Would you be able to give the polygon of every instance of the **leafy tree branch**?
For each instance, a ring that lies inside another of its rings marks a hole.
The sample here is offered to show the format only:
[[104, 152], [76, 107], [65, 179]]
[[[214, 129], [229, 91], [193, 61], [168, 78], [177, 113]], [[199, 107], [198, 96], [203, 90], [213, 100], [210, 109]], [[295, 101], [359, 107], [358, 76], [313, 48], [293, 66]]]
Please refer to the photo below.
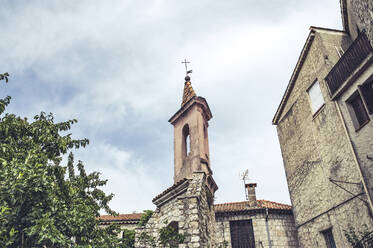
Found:
[[[122, 247], [121, 240], [117, 238], [120, 231], [119, 226], [111, 225], [104, 227], [99, 227], [100, 210], [104, 210], [111, 215], [116, 213], [107, 205], [114, 195], [106, 195], [100, 188], [108, 181], [100, 179], [99, 172], [87, 173], [82, 161], [75, 162], [72, 150], [84, 147], [89, 144], [89, 139], [73, 139], [71, 133], [66, 134], [77, 121], [69, 120], [62, 122], [55, 122], [53, 114], [42, 112], [30, 121], [26, 118], [10, 113], [5, 113], [6, 107], [10, 102], [10, 96], [0, 100], [0, 247], [77, 247]], [[69, 153], [67, 165], [62, 165], [62, 156]], [[8, 73], [1, 74], [0, 80], [8, 80]]]

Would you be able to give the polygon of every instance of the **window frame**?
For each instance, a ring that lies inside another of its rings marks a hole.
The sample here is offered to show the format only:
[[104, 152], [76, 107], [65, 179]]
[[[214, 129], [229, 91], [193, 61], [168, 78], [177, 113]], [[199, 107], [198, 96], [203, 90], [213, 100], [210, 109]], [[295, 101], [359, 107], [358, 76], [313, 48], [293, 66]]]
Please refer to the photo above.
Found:
[[336, 245], [334, 237], [332, 230], [332, 228], [327, 228], [329, 229], [326, 229], [322, 231], [321, 232], [322, 236], [323, 235], [327, 248], [336, 248]]
[[[356, 132], [357, 132], [362, 128], [368, 123], [369, 123], [370, 119], [367, 109], [367, 107], [363, 97], [361, 96], [363, 95], [361, 91], [360, 86], [358, 86], [358, 89], [353, 93], [351, 95], [346, 101], [346, 104], [354, 127]], [[355, 105], [355, 101], [360, 101], [360, 102], [359, 106]], [[361, 121], [358, 120], [361, 119], [357, 116], [361, 116], [365, 119]]]
[[[325, 98], [321, 88], [321, 84], [318, 79], [315, 79], [311, 85], [310, 85], [306, 91], [307, 93], [310, 106], [312, 114], [313, 117], [317, 115], [325, 105]], [[323, 103], [315, 109], [314, 108], [314, 103], [317, 102], [313, 100], [310, 93], [312, 89], [317, 83], [318, 85], [318, 86]]]
[[[373, 76], [361, 85], [358, 86], [358, 90], [361, 96], [362, 100], [367, 112], [368, 116], [373, 114]], [[372, 91], [366, 90], [365, 92], [365, 87], [370, 88], [368, 87], [372, 88], [370, 90]], [[370, 96], [371, 94], [371, 99], [366, 99]]]
[[255, 248], [255, 239], [254, 232], [253, 223], [252, 219], [244, 219], [242, 220], [235, 220], [229, 221], [230, 230], [231, 244], [232, 248], [244, 247], [243, 246], [243, 245], [247, 245], [245, 247], [251, 248]]

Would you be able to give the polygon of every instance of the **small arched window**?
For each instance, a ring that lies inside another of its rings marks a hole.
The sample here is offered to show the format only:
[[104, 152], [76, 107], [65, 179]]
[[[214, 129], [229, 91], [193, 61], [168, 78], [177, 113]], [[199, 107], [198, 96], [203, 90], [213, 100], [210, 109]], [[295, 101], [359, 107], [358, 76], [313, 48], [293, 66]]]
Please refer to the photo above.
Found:
[[182, 145], [183, 154], [183, 158], [185, 158], [190, 152], [190, 134], [189, 125], [187, 124], [186, 123], [182, 130], [183, 134]]

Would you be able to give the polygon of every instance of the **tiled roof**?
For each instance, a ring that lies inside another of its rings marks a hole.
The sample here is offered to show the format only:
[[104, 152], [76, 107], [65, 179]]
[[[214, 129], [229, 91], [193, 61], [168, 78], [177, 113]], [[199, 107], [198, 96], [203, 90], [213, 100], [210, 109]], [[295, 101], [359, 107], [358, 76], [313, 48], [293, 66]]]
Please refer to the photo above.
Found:
[[165, 190], [161, 193], [155, 197], [154, 197], [152, 201], [153, 201], [153, 202], [169, 192], [175, 188], [180, 185], [187, 180], [189, 179], [185, 178], [177, 182], [170, 187]]
[[120, 214], [116, 216], [108, 215], [101, 215], [99, 218], [99, 220], [104, 222], [119, 221], [139, 221], [142, 215], [142, 213], [136, 213], [132, 214]]
[[187, 81], [188, 82], [185, 82], [182, 101], [181, 107], [182, 106], [192, 98], [196, 95], [191, 85], [191, 82]]
[[292, 206], [275, 202], [263, 200], [257, 200], [257, 205], [255, 206], [250, 206], [248, 201], [217, 204], [214, 205], [215, 209], [215, 212], [232, 212], [249, 210], [262, 209], [269, 208], [267, 209], [286, 210], [291, 210]]
[[[249, 210], [255, 210], [269, 208], [267, 209], [281, 210], [285, 210], [290, 211], [292, 208], [292, 206], [285, 204], [270, 201], [262, 200], [257, 200], [257, 206], [250, 206], [248, 201], [217, 204], [214, 205], [216, 213], [222, 213], [237, 212]], [[134, 214], [121, 214], [117, 216], [107, 215], [103, 215], [99, 217], [101, 222], [118, 222], [135, 221], [139, 221], [143, 213], [136, 213]], [[156, 197], [159, 197], [173, 188], [185, 181], [187, 179], [184, 179], [175, 184]]]

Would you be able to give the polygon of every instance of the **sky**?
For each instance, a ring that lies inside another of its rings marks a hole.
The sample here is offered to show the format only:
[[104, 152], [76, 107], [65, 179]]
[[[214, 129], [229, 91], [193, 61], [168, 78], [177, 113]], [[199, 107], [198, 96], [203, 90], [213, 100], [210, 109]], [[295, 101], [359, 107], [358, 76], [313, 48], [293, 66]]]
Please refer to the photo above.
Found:
[[103, 179], [108, 179], [104, 191], [115, 195], [109, 206], [119, 213], [130, 213], [155, 208], [151, 201], [154, 197], [173, 184], [173, 126], [167, 121], [180, 107], [184, 82], [185, 68], [181, 62], [186, 58], [190, 63], [192, 85], [197, 95], [207, 98], [213, 117], [209, 123], [210, 160], [214, 178], [219, 188], [216, 194], [215, 203], [245, 201], [244, 185], [238, 174], [248, 169], [250, 182], [257, 183], [257, 198], [291, 204], [276, 129], [271, 122], [285, 90], [311, 26], [315, 26], [342, 29], [339, 5], [339, 0], [235, 0], [227, 1], [198, 0], [182, 1], [160, 0], [108, 0], [52, 1], [4, 0], [0, 12], [0, 28], [2, 35], [0, 42], [0, 72], [10, 73], [9, 83], [1, 85], [0, 97], [12, 96], [12, 102], [6, 111], [31, 118], [43, 111], [53, 113], [57, 122], [76, 118], [79, 122], [70, 130], [74, 138], [87, 138], [91, 141], [88, 147], [74, 151], [75, 159], [83, 161], [88, 172], [99, 171]]

